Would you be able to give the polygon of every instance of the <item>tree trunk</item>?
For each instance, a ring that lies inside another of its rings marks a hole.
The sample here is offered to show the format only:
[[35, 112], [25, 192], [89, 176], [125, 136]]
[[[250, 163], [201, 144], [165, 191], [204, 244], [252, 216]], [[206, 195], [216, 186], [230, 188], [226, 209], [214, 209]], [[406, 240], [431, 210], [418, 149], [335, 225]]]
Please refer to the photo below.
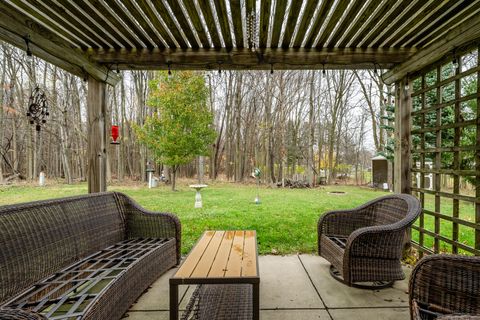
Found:
[[[6, 55], [4, 52], [3, 56], [2, 67], [2, 71], [0, 79], [0, 159], [2, 158], [3, 154], [4, 127], [4, 105], [6, 108], [7, 104], [4, 98], [4, 93], [6, 86], [5, 80], [6, 78]], [[3, 184], [3, 165], [4, 161], [0, 161], [0, 184]]]
[[235, 123], [235, 149], [234, 178], [235, 182], [239, 182], [243, 180], [242, 168], [241, 164], [242, 160], [241, 143], [241, 110], [242, 106], [241, 97], [242, 82], [243, 78], [242, 73], [237, 74], [235, 93], [235, 109], [234, 113]]
[[172, 191], [176, 191], [176, 175], [178, 167], [178, 165], [173, 165], [172, 168], [172, 178], [171, 189]]
[[204, 163], [205, 161], [204, 156], [199, 156], [198, 159], [198, 183], [200, 184], [204, 184]]

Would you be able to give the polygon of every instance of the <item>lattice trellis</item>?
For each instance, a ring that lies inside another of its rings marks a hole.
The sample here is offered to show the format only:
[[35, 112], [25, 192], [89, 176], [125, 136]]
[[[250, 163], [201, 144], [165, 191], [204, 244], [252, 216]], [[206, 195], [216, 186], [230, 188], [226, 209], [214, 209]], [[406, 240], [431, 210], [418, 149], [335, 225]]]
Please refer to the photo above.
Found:
[[423, 212], [413, 229], [414, 246], [422, 252], [437, 253], [442, 251], [480, 255], [480, 109], [480, 77], [479, 48], [476, 44], [454, 52], [448, 57], [411, 76], [412, 82], [412, 166], [412, 191], [417, 192], [422, 204]]

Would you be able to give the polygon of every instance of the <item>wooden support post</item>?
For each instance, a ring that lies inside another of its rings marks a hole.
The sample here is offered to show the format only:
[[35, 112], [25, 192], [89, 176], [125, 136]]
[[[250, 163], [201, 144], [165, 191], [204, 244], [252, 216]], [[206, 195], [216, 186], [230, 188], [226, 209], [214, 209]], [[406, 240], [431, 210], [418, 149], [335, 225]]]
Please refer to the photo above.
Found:
[[[394, 167], [394, 192], [410, 194], [411, 192], [411, 146], [411, 114], [412, 108], [411, 89], [412, 85], [407, 77], [402, 79], [402, 80], [396, 83], [396, 95], [395, 118], [395, 144]], [[408, 256], [410, 251], [411, 243], [411, 227], [406, 231], [404, 249], [404, 256]], [[409, 84], [409, 89], [405, 88], [407, 83]]]
[[92, 193], [106, 191], [107, 187], [106, 178], [106, 169], [107, 157], [106, 148], [107, 144], [106, 119], [106, 83], [97, 80], [89, 76], [88, 83], [87, 110], [88, 122], [88, 193]]
[[[441, 211], [441, 198], [439, 194], [441, 191], [441, 178], [443, 176], [439, 173], [435, 173], [434, 178], [435, 202], [435, 212], [440, 213]], [[442, 146], [442, 131], [437, 129], [436, 134], [435, 147], [439, 150]], [[440, 170], [442, 166], [441, 163], [441, 152], [436, 151], [435, 154], [435, 161], [434, 166], [435, 170]], [[434, 216], [434, 230], [435, 234], [440, 234], [441, 221], [439, 216]], [[442, 124], [442, 109], [438, 108], [436, 111], [436, 125], [438, 129]], [[440, 253], [440, 242], [438, 238], [434, 238], [434, 253]], [[442, 103], [442, 91], [440, 85], [436, 89], [436, 96], [438, 102]], [[437, 68], [437, 78], [436, 80], [437, 84], [441, 82], [441, 64]], [[423, 77], [425, 80], [425, 75]]]
[[[477, 109], [476, 118], [477, 116], [476, 137], [476, 146], [480, 146], [480, 109], [478, 106], [480, 106], [480, 69], [477, 73]], [[476, 164], [476, 180], [475, 182], [476, 196], [478, 200], [480, 197], [480, 150], [476, 150], [475, 162]], [[475, 206], [475, 222], [478, 226], [480, 223], [480, 203], [476, 201]], [[480, 230], [476, 228], [475, 233], [475, 246], [474, 244], [475, 249], [480, 250]], [[480, 57], [477, 56], [477, 66], [480, 66]], [[479, 46], [477, 52], [480, 52], [480, 46]]]
[[411, 113], [412, 109], [411, 90], [411, 83], [408, 90], [405, 89], [408, 80], [405, 78], [396, 83], [396, 96], [395, 119], [395, 147], [394, 170], [394, 175], [395, 179], [394, 184], [394, 192], [411, 194]]

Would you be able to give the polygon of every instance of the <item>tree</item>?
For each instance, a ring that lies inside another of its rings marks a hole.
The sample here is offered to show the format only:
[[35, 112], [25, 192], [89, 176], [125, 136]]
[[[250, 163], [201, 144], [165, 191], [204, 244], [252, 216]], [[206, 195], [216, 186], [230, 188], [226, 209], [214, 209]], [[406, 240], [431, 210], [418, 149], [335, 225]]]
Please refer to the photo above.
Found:
[[143, 126], [137, 126], [135, 130], [140, 141], [146, 145], [153, 153], [156, 160], [172, 167], [172, 190], [175, 190], [176, 171], [179, 165], [190, 163], [196, 156], [207, 155], [216, 136], [215, 130], [211, 127], [213, 122], [213, 116], [206, 103], [208, 94], [203, 74], [191, 72], [174, 72], [170, 77], [165, 73], [160, 73], [157, 79], [150, 81], [150, 92], [147, 104], [155, 110], [151, 115], [146, 117]]

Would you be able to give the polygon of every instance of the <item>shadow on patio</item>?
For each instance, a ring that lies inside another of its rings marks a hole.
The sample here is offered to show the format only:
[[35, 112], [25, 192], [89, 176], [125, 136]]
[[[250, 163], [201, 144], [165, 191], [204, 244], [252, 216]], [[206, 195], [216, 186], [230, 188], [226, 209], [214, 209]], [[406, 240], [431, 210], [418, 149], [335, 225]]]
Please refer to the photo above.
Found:
[[[412, 269], [405, 267], [406, 280], [397, 281], [392, 288], [380, 290], [367, 290], [352, 288], [342, 284], [332, 278], [329, 273], [329, 263], [321, 257], [310, 255], [289, 256], [259, 256], [259, 265], [261, 281], [260, 286], [260, 314], [262, 319], [293, 319], [297, 320], [310, 319], [405, 319], [409, 319], [408, 300], [408, 280]], [[131, 308], [127, 314], [129, 319], [133, 320], [150, 319], [169, 319], [169, 291], [168, 280], [174, 273], [176, 269], [172, 269], [159, 278], [151, 287]], [[186, 285], [179, 288], [180, 299], [180, 310], [184, 310], [195, 287]]]

